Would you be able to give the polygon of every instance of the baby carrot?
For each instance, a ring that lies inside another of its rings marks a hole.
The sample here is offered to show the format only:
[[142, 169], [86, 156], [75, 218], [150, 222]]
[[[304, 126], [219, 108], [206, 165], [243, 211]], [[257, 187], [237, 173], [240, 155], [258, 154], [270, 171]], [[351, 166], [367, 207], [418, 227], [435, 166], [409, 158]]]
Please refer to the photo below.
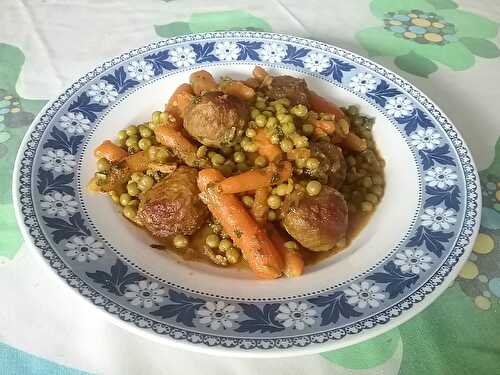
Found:
[[267, 134], [267, 130], [263, 128], [259, 128], [256, 132], [254, 139], [258, 146], [258, 151], [259, 155], [264, 156], [271, 162], [277, 160], [282, 154], [282, 150], [278, 145], [272, 144]]
[[254, 198], [254, 202], [252, 208], [252, 214], [256, 221], [260, 224], [264, 224], [266, 221], [269, 208], [267, 201], [271, 188], [267, 186], [256, 189]]
[[264, 229], [259, 226], [247, 211], [239, 199], [233, 194], [227, 194], [223, 193], [217, 188], [216, 184], [222, 181], [224, 177], [217, 169], [202, 169], [198, 175], [198, 186], [201, 192], [200, 196], [203, 201], [208, 207], [212, 214], [222, 225], [225, 231], [231, 238], [236, 245], [241, 249], [243, 256], [256, 276], [263, 279], [272, 279], [280, 276], [283, 265], [283, 260], [279, 252], [268, 237]]
[[148, 165], [150, 161], [148, 156], [146, 152], [145, 151], [141, 151], [134, 154], [130, 155], [125, 158], [125, 162], [130, 170], [133, 172], [141, 171], [141, 172], [146, 170], [148, 169]]
[[282, 236], [272, 223], [267, 223], [266, 228], [269, 237], [282, 256], [284, 261], [284, 269], [283, 273], [288, 277], [297, 277], [303, 274], [304, 267], [304, 261], [301, 254], [295, 250], [285, 248], [285, 241]]
[[292, 166], [290, 162], [284, 161], [278, 165], [271, 163], [268, 167], [244, 172], [238, 175], [232, 176], [225, 179], [218, 184], [222, 192], [227, 193], [237, 193], [255, 190], [259, 188], [275, 185], [288, 180], [291, 176], [292, 172]]
[[196, 159], [196, 146], [189, 141], [181, 132], [177, 130], [164, 125], [156, 128], [154, 132], [158, 141], [172, 150], [176, 156], [183, 160], [186, 164], [190, 166], [194, 166]]
[[128, 156], [128, 152], [119, 146], [113, 143], [109, 140], [106, 140], [94, 150], [94, 155], [98, 158], [104, 158], [109, 161], [113, 162], [121, 160]]
[[361, 138], [352, 132], [349, 132], [343, 140], [342, 142], [342, 146], [350, 150], [354, 151], [359, 152], [363, 151], [367, 149], [367, 142], [365, 139]]
[[310, 90], [309, 93], [309, 104], [312, 110], [319, 113], [327, 113], [335, 115], [335, 119], [340, 119], [345, 117], [343, 111], [338, 108], [338, 106], [321, 96]]
[[184, 118], [184, 113], [188, 106], [192, 101], [194, 97], [192, 88], [190, 84], [185, 83], [178, 86], [170, 98], [166, 106], [165, 105], [165, 110], [170, 113], [177, 117]]

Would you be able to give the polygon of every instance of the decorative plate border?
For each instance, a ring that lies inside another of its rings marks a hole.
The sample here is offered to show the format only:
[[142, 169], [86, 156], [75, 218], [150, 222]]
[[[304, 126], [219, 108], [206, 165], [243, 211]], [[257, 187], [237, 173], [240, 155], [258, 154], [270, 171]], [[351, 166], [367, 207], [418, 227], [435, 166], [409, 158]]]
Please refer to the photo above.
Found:
[[[451, 282], [449, 274], [458, 272], [457, 267], [471, 247], [471, 241], [477, 232], [480, 202], [478, 177], [468, 150], [450, 121], [425, 95], [397, 75], [368, 60], [344, 50], [318, 42], [279, 34], [248, 32], [223, 32], [192, 35], [165, 40], [126, 53], [105, 63], [76, 82], [38, 116], [26, 136], [18, 156], [13, 191], [20, 204], [16, 212], [24, 233], [59, 276], [94, 304], [123, 320], [147, 331], [210, 347], [231, 348], [240, 352], [291, 349], [338, 341], [366, 330], [386, 324], [412, 308], [445, 282]], [[146, 277], [111, 253], [89, 227], [75, 200], [75, 167], [83, 149], [85, 135], [110, 108], [109, 104], [150, 79], [174, 72], [180, 68], [208, 66], [222, 61], [259, 63], [305, 71], [349, 90], [379, 108], [398, 129], [406, 134], [414, 155], [418, 155], [425, 183], [418, 227], [412, 228], [412, 236], [406, 243], [406, 247], [367, 276], [349, 285], [326, 293], [276, 303], [235, 301], [185, 293]], [[92, 272], [84, 272], [78, 267], [87, 262], [97, 265]], [[54, 202], [64, 205], [66, 217], [62, 211]]]

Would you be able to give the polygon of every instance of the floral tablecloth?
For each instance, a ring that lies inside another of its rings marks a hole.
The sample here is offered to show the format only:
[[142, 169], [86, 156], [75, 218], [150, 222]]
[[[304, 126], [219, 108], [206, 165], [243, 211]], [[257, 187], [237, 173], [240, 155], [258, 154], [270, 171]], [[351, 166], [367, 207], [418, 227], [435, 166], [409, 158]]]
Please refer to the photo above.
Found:
[[[500, 3], [495, 0], [471, 1], [431, 0], [362, 0], [339, 2], [282, 0], [222, 1], [64, 1], [7, 0], [2, 2], [0, 38], [0, 296], [0, 374], [168, 374], [186, 373], [223, 374], [300, 374], [305, 373], [322, 374], [500, 374], [500, 125], [497, 113], [500, 100], [500, 39], [499, 35]], [[221, 358], [189, 352], [156, 344], [115, 326], [100, 313], [96, 313], [47, 272], [25, 247], [15, 221], [11, 193], [11, 177], [16, 151], [29, 124], [45, 103], [73, 81], [99, 63], [126, 50], [163, 38], [197, 32], [234, 29], [270, 31], [293, 34], [332, 43], [374, 59], [408, 79], [434, 99], [456, 124], [469, 144], [480, 172], [483, 195], [483, 212], [480, 233], [472, 254], [452, 286], [433, 304], [417, 317], [379, 337], [345, 349], [310, 356], [265, 360]]]

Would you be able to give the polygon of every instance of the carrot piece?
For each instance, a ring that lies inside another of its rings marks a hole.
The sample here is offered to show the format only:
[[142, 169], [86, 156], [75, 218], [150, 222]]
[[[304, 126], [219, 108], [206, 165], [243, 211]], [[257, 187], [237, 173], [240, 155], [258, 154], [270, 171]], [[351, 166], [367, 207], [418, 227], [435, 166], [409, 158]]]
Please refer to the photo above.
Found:
[[158, 141], [172, 150], [176, 156], [183, 160], [187, 164], [194, 167], [196, 159], [196, 146], [189, 141], [180, 131], [174, 129], [167, 126], [158, 126], [154, 131], [155, 134]]
[[243, 101], [253, 101], [255, 98], [255, 90], [252, 88], [244, 84], [243, 82], [234, 80], [224, 80], [219, 85], [220, 89], [223, 93], [234, 96], [238, 98]]
[[365, 139], [361, 138], [352, 132], [349, 132], [343, 140], [342, 142], [342, 146], [352, 151], [359, 152], [363, 151], [367, 149], [367, 142]]
[[268, 136], [267, 130], [263, 128], [258, 128], [254, 139], [258, 146], [258, 151], [259, 155], [264, 156], [271, 162], [278, 160], [278, 158], [282, 156], [282, 150], [278, 145], [272, 144]]
[[329, 101], [321, 96], [317, 94], [313, 91], [309, 90], [309, 104], [312, 110], [319, 113], [327, 113], [335, 115], [336, 119], [340, 119], [345, 117], [343, 111], [334, 103]]
[[165, 107], [165, 110], [170, 113], [177, 117], [182, 118], [184, 117], [184, 113], [188, 106], [192, 101], [194, 97], [192, 88], [190, 84], [185, 83], [177, 87]]
[[248, 262], [249, 266], [258, 278], [267, 279], [277, 278], [281, 275], [283, 266], [283, 260], [279, 252], [268, 237], [264, 229], [259, 226], [247, 211], [239, 199], [233, 194], [225, 194], [215, 187], [216, 184], [224, 180], [224, 176], [216, 169], [204, 169], [199, 172], [198, 177], [198, 186], [201, 192], [200, 196], [203, 201], [208, 207], [213, 216], [221, 223], [225, 231], [231, 238], [236, 245], [241, 249], [244, 259]]
[[297, 148], [287, 152], [287, 159], [290, 160], [306, 159], [310, 157], [311, 153], [311, 150], [307, 148]]
[[94, 150], [94, 155], [98, 158], [104, 158], [109, 161], [112, 162], [120, 161], [128, 156], [128, 152], [119, 146], [113, 143], [109, 140], [106, 140]]
[[140, 151], [125, 158], [125, 162], [127, 166], [132, 172], [143, 171], [147, 170], [148, 169], [148, 165], [150, 161], [148, 156], [146, 152], [144, 151]]
[[257, 65], [256, 65], [253, 70], [252, 73], [253, 77], [260, 81], [261, 82], [269, 75], [267, 71], [261, 67]]
[[271, 163], [268, 167], [249, 171], [233, 176], [227, 178], [220, 182], [218, 185], [223, 193], [237, 193], [255, 190], [259, 188], [275, 185], [288, 180], [291, 176], [292, 172], [292, 166], [290, 162], [284, 161], [278, 166], [275, 164]]
[[325, 133], [329, 135], [333, 134], [335, 132], [336, 126], [335, 122], [331, 120], [323, 120], [315, 119], [317, 120], [312, 120], [311, 122], [315, 127], [315, 129], [319, 129]]
[[270, 223], [266, 224], [266, 229], [269, 237], [282, 256], [284, 261], [284, 268], [283, 273], [289, 278], [293, 277], [297, 277], [303, 274], [304, 268], [304, 261], [302, 256], [299, 252], [285, 247], [285, 240], [276, 228], [275, 226]]
[[252, 214], [256, 221], [260, 224], [264, 224], [266, 221], [269, 208], [267, 201], [271, 188], [266, 186], [256, 189], [254, 197], [254, 202], [252, 208]]
[[189, 79], [192, 87], [192, 89], [195, 95], [200, 95], [206, 92], [213, 91], [217, 91], [217, 84], [212, 75], [208, 72], [204, 70], [200, 70], [191, 74]]

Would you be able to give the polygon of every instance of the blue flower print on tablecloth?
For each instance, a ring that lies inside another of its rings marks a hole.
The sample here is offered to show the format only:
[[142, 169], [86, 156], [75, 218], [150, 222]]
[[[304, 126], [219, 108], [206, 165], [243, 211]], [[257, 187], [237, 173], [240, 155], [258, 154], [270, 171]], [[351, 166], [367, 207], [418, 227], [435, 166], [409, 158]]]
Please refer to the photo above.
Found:
[[78, 112], [69, 112], [64, 115], [62, 115], [60, 119], [59, 126], [69, 134], [83, 134], [90, 129], [90, 121], [84, 117], [82, 113]]
[[65, 244], [65, 253], [70, 259], [75, 260], [79, 262], [86, 262], [95, 261], [105, 254], [104, 245], [102, 242], [96, 240], [94, 237], [90, 236], [82, 237], [84, 236], [75, 236]]
[[423, 271], [429, 270], [432, 263], [432, 259], [427, 252], [420, 249], [406, 249], [402, 251], [397, 253], [394, 263], [401, 271], [405, 273], [410, 272], [414, 274], [418, 274]]
[[322, 53], [318, 52], [309, 52], [304, 59], [304, 64], [305, 68], [312, 72], [317, 73], [325, 71], [330, 65], [330, 60], [328, 56]]
[[441, 135], [432, 128], [427, 128], [425, 129], [419, 129], [410, 135], [411, 140], [411, 144], [416, 147], [417, 150], [434, 150], [441, 142]]
[[360, 94], [365, 94], [370, 91], [374, 90], [376, 88], [377, 82], [375, 78], [372, 74], [362, 72], [352, 77], [349, 83], [349, 87], [355, 92], [362, 93]]
[[41, 157], [41, 165], [42, 169], [46, 170], [50, 170], [59, 173], [65, 173], [65, 174], [73, 172], [76, 165], [75, 157], [67, 152], [63, 150], [54, 150], [48, 149]]
[[366, 280], [359, 283], [354, 283], [349, 286], [344, 292], [347, 297], [347, 301], [350, 305], [355, 306], [361, 309], [368, 307], [374, 308], [379, 306], [381, 302], [385, 300], [385, 295], [381, 292], [381, 288], [377, 284], [372, 284]]
[[263, 45], [259, 51], [259, 55], [262, 61], [273, 63], [280, 63], [284, 59], [287, 54], [286, 48], [283, 44], [273, 43], [269, 43]]
[[456, 214], [454, 210], [450, 209], [446, 209], [441, 207], [435, 208], [426, 208], [421, 216], [421, 224], [425, 227], [429, 227], [432, 231], [446, 230], [450, 229], [450, 224], [452, 225], [456, 223]]
[[225, 61], [232, 61], [237, 60], [240, 53], [240, 48], [237, 43], [228, 41], [223, 42], [219, 42], [215, 43], [214, 51], [214, 55], [219, 59]]
[[137, 60], [131, 62], [126, 68], [129, 76], [133, 79], [139, 81], [148, 81], [154, 76], [153, 65], [144, 60]]
[[208, 301], [201, 307], [195, 312], [198, 317], [198, 321], [199, 323], [208, 327], [213, 330], [217, 330], [221, 328], [225, 329], [233, 327], [234, 320], [238, 319], [239, 315], [236, 311], [236, 307], [232, 304], [228, 304], [222, 301], [212, 302], [213, 301]]
[[64, 217], [77, 212], [77, 203], [73, 196], [56, 191], [56, 192], [49, 193], [42, 196], [40, 206], [47, 214], [55, 216]]
[[164, 298], [165, 289], [161, 287], [157, 282], [151, 282], [147, 280], [142, 280], [136, 283], [126, 285], [126, 291], [124, 295], [134, 307], [135, 306], [142, 307], [148, 309], [158, 305], [163, 302]]
[[292, 301], [287, 303], [281, 304], [278, 309], [278, 314], [276, 315], [276, 319], [281, 322], [284, 327], [288, 328], [290, 327], [297, 330], [304, 330], [308, 326], [312, 326], [315, 322], [317, 313], [315, 309], [311, 307], [307, 302], [301, 302], [297, 303]]
[[431, 187], [436, 187], [440, 189], [444, 189], [455, 185], [458, 177], [454, 170], [446, 167], [437, 166], [427, 170], [424, 179], [427, 185]]
[[404, 96], [395, 96], [397, 97], [392, 97], [388, 99], [385, 105], [385, 109], [387, 110], [387, 113], [395, 118], [399, 118], [407, 116], [411, 114], [414, 109], [413, 105], [409, 99]]
[[170, 60], [176, 67], [181, 68], [188, 67], [195, 64], [196, 54], [191, 46], [186, 46], [182, 47], [176, 47], [169, 51]]
[[115, 101], [118, 95], [118, 93], [113, 85], [104, 81], [99, 82], [99, 83], [91, 85], [91, 90], [89, 90], [88, 95], [96, 102], [100, 103], [104, 105], [108, 105], [110, 103]]

